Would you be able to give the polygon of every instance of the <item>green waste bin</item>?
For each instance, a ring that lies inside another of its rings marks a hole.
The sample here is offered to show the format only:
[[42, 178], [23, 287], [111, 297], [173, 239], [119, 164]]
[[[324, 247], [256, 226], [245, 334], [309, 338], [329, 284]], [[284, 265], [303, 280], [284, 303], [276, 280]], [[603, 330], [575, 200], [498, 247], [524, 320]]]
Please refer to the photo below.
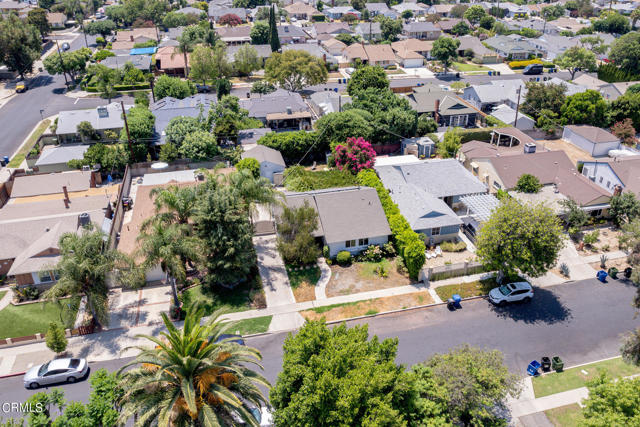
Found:
[[552, 369], [556, 371], [557, 372], [562, 372], [564, 364], [562, 360], [559, 356], [554, 356], [552, 359]]
[[609, 276], [613, 279], [617, 279], [618, 278], [617, 275], [619, 271], [617, 268], [613, 267], [610, 267], [608, 271]]

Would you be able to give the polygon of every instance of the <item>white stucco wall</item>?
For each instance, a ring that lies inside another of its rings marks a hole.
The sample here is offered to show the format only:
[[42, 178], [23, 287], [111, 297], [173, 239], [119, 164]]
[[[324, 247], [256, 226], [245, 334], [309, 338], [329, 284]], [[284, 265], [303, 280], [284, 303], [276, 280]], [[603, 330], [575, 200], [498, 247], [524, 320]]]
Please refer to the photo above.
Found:
[[[348, 251], [353, 254], [357, 254], [364, 250], [370, 245], [382, 245], [388, 242], [388, 236], [379, 236], [375, 237], [369, 237], [368, 245], [357, 246], [346, 248], [346, 241], [327, 244], [328, 248], [329, 246], [330, 257], [334, 257], [341, 251]], [[359, 239], [355, 239], [357, 244]]]
[[590, 162], [585, 162], [581, 173], [588, 178], [594, 177], [592, 180], [598, 185], [611, 193], [612, 193], [616, 185], [624, 186], [620, 180], [608, 164], [604, 163]]
[[565, 126], [562, 138], [568, 141], [592, 155], [594, 157], [602, 157], [607, 155], [609, 151], [620, 147], [620, 142], [600, 143], [596, 144], [581, 136]]

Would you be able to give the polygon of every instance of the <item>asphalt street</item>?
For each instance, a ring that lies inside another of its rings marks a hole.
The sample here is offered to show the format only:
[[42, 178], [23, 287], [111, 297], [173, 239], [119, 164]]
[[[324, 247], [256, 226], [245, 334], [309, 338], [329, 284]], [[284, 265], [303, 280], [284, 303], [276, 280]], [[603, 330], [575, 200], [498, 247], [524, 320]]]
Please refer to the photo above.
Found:
[[[505, 361], [512, 372], [524, 375], [528, 363], [543, 356], [560, 356], [568, 367], [618, 355], [621, 335], [639, 326], [640, 319], [634, 318], [636, 311], [631, 304], [636, 288], [621, 281], [611, 281], [604, 285], [594, 279], [544, 288], [536, 288], [533, 301], [528, 304], [518, 304], [503, 308], [496, 308], [483, 298], [464, 302], [462, 309], [450, 313], [443, 305], [349, 322], [349, 326], [368, 323], [370, 335], [377, 335], [380, 339], [397, 337], [399, 341], [397, 361], [408, 366], [423, 361], [432, 355], [466, 343], [483, 348], [501, 350], [505, 356]], [[248, 345], [258, 348], [263, 356], [264, 375], [273, 383], [281, 369], [284, 340], [289, 333], [277, 333], [247, 339]], [[21, 376], [0, 379], [0, 403], [23, 401], [35, 392], [24, 389]], [[88, 401], [90, 387], [87, 380], [71, 385], [61, 385], [68, 400]], [[90, 363], [91, 371], [102, 368], [116, 370], [131, 359], [119, 359], [106, 362]]]
[[[50, 116], [66, 110], [74, 110], [91, 108], [106, 104], [106, 100], [99, 98], [73, 98], [63, 95], [65, 85], [65, 81], [62, 75], [51, 76], [45, 71], [32, 78], [27, 80], [29, 90], [21, 94], [18, 94], [0, 109], [0, 129], [2, 133], [0, 139], [0, 157], [13, 155], [40, 120], [44, 117]], [[85, 39], [81, 34], [70, 43], [72, 51], [85, 46]], [[87, 36], [90, 47], [95, 43], [95, 36]], [[114, 98], [118, 101], [124, 98]]]

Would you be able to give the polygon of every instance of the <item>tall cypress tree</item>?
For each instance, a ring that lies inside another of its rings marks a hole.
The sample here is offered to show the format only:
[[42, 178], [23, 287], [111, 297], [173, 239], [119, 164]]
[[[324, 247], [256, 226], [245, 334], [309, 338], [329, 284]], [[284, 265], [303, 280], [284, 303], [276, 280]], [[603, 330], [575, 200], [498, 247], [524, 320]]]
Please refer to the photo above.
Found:
[[280, 41], [278, 35], [275, 16], [274, 6], [272, 5], [270, 10], [269, 19], [269, 23], [270, 33], [269, 40], [272, 52], [278, 51], [281, 47]]

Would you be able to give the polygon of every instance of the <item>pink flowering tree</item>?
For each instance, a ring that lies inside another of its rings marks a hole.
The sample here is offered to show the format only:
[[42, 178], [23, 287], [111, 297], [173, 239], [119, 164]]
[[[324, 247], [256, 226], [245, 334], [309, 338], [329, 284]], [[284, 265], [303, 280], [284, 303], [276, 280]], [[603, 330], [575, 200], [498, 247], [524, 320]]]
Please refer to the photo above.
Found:
[[357, 138], [349, 137], [345, 144], [340, 144], [336, 145], [333, 155], [336, 166], [340, 170], [347, 170], [355, 174], [362, 170], [373, 168], [375, 161], [376, 153], [372, 147], [371, 143], [360, 137]]

